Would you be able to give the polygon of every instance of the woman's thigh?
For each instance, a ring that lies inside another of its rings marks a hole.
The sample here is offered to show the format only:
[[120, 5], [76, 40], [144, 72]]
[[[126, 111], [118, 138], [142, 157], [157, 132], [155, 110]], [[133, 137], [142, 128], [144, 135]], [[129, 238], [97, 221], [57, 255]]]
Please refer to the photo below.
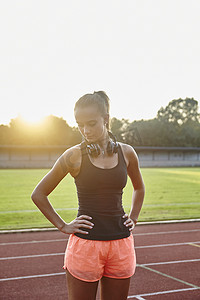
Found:
[[98, 281], [92, 282], [88, 282], [80, 280], [71, 275], [67, 269], [66, 271], [67, 280], [68, 294], [68, 300], [95, 300], [98, 286]]
[[128, 296], [128, 294], [130, 283], [130, 278], [122, 279], [117, 279], [106, 277], [102, 277], [101, 282], [101, 300], [126, 300]]

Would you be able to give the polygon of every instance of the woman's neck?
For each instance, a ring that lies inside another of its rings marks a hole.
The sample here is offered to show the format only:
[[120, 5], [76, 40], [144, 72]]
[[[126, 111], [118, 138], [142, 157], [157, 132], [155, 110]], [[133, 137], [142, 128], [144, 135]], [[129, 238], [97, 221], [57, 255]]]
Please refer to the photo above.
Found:
[[105, 150], [107, 147], [107, 146], [109, 139], [108, 133], [106, 133], [106, 135], [102, 138], [97, 141], [97, 142], [101, 148]]

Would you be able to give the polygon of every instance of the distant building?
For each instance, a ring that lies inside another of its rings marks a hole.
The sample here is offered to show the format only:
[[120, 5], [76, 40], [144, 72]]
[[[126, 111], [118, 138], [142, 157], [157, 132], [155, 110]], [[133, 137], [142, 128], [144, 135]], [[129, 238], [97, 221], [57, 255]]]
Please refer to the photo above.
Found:
[[[69, 146], [25, 146], [17, 145], [19, 146], [9, 145], [0, 145], [0, 168], [51, 168], [57, 159]], [[191, 167], [200, 166], [200, 148], [186, 147], [134, 147], [139, 157], [140, 165], [142, 167]]]
[[135, 147], [135, 149], [139, 157], [140, 165], [142, 167], [186, 167], [188, 166], [192, 167], [196, 166], [200, 166], [200, 148], [186, 147]]

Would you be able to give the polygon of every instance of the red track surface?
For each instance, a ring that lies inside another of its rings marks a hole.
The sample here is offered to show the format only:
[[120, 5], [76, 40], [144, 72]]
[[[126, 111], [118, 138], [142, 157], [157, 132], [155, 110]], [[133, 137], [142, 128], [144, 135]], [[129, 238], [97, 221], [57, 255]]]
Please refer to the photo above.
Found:
[[[135, 274], [132, 278], [128, 299], [138, 299], [159, 300], [168, 299], [173, 300], [192, 299], [200, 299], [200, 222], [195, 222], [191, 223], [185, 223], [137, 226], [134, 231], [135, 246], [138, 266]], [[1, 272], [0, 287], [0, 299], [38, 299], [58, 300], [67, 299], [67, 290], [64, 270], [62, 269], [63, 261], [63, 254], [65, 250], [68, 236], [56, 231], [50, 232], [3, 234], [0, 235], [0, 268]]]

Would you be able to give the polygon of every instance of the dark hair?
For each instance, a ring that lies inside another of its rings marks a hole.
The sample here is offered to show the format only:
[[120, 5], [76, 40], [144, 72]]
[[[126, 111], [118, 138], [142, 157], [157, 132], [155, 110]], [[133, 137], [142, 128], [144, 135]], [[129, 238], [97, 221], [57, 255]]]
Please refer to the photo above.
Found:
[[[79, 99], [75, 104], [74, 111], [78, 108], [83, 108], [90, 105], [97, 105], [98, 109], [103, 117], [104, 117], [107, 115], [109, 115], [110, 106], [109, 102], [110, 102], [109, 98], [105, 92], [103, 91], [98, 91], [91, 94], [86, 94]], [[109, 124], [107, 124], [107, 129], [109, 129]]]

